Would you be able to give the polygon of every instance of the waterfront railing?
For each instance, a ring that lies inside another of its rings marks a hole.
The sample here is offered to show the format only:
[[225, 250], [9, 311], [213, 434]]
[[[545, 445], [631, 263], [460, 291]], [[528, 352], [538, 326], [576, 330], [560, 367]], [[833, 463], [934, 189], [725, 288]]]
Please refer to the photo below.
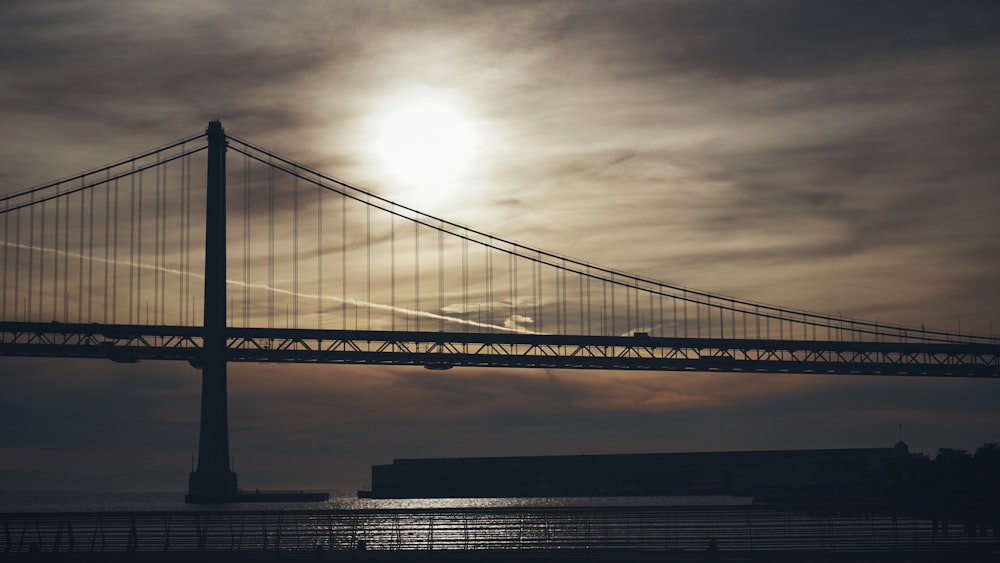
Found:
[[0, 513], [0, 548], [4, 553], [211, 552], [406, 550], [570, 550], [701, 551], [708, 549], [742, 552], [785, 551], [861, 552], [1000, 551], [1000, 531], [997, 526], [899, 516], [851, 514], [809, 514], [760, 506], [686, 507], [491, 508], [257, 511], [30, 513]]

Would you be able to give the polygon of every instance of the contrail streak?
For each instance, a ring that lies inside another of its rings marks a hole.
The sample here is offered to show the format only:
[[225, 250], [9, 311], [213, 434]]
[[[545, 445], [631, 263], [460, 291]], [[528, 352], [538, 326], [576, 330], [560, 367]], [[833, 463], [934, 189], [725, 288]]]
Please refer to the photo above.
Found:
[[[348, 299], [330, 295], [322, 295], [292, 291], [268, 286], [267, 284], [246, 282], [238, 280], [226, 279], [227, 285], [268, 291], [288, 296], [327, 301], [343, 304], [345, 303], [368, 308], [423, 318], [443, 321], [461, 325], [498, 330], [506, 332], [521, 332], [529, 334], [542, 334], [520, 327], [509, 327], [453, 317], [436, 313], [365, 301], [352, 298]], [[5, 246], [31, 251], [45, 252], [76, 259], [83, 259], [115, 266], [132, 267], [182, 276], [188, 276], [203, 280], [204, 274], [183, 271], [173, 268], [149, 264], [84, 255], [77, 252], [12, 242], [4, 241]]]

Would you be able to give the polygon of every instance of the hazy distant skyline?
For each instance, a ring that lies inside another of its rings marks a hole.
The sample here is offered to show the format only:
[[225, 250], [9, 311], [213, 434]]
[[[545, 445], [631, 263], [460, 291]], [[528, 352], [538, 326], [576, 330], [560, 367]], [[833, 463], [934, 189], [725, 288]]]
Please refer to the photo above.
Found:
[[[680, 285], [800, 309], [981, 334], [1000, 330], [998, 237], [1000, 229], [999, 107], [1000, 8], [990, 2], [774, 2], [302, 2], [282, 7], [263, 2], [10, 2], [0, 26], [0, 123], [3, 127], [0, 192], [8, 193], [95, 167], [203, 130], [209, 119], [220, 118], [228, 132], [393, 199], [528, 245]], [[404, 457], [890, 446], [901, 422], [912, 449], [967, 448], [1000, 439], [1000, 389], [994, 381], [863, 377], [488, 370], [433, 371], [378, 367], [235, 366], [229, 366], [231, 445], [244, 486], [365, 487], [369, 465]], [[187, 365], [155, 362], [127, 365], [0, 358], [0, 420], [9, 431], [0, 441], [0, 488], [184, 489], [190, 454], [197, 449], [199, 374]], [[450, 157], [437, 163], [433, 150], [406, 162], [412, 145], [393, 145], [428, 114], [446, 124], [414, 143], [449, 145]]]

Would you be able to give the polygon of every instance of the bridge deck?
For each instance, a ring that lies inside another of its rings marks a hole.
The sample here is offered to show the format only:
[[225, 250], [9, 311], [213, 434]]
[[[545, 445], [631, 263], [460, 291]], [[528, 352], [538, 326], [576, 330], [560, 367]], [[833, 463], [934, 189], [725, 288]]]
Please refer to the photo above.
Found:
[[[688, 371], [820, 374], [854, 374], [958, 377], [1000, 377], [1000, 345], [979, 343], [793, 340], [649, 337], [641, 333], [634, 336], [605, 336], [397, 331], [231, 328], [226, 330], [227, 362], [251, 362], [404, 365], [441, 369], [456, 367], [491, 367]], [[0, 355], [73, 358], [99, 358], [122, 362], [149, 360], [182, 360], [198, 366], [203, 356], [203, 329], [199, 327], [7, 322], [0, 324]]]

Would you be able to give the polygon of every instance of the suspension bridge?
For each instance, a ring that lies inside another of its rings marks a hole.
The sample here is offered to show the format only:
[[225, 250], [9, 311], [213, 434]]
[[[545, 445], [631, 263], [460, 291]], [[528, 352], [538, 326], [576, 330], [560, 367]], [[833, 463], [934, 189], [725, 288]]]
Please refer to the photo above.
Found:
[[238, 489], [229, 464], [225, 365], [232, 362], [416, 365], [434, 369], [486, 367], [896, 375], [1000, 378], [1000, 338], [894, 325], [781, 307], [684, 287], [547, 252], [404, 206], [226, 133], [217, 120], [204, 132], [94, 170], [1, 197], [3, 270], [0, 309], [0, 356], [99, 358], [120, 362], [182, 360], [202, 369], [202, 403], [198, 466], [189, 483], [191, 502], [230, 500]]

